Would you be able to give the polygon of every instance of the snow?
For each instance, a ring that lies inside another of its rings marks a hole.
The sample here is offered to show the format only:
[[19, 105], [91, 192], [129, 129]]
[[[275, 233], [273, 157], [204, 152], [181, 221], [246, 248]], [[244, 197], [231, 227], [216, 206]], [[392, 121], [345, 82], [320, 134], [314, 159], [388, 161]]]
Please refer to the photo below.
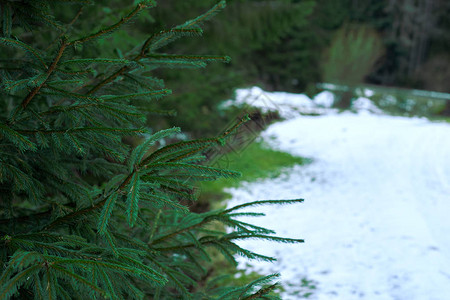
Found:
[[[263, 218], [242, 218], [243, 220], [275, 230], [281, 236], [305, 239], [305, 243], [293, 245], [251, 240], [239, 242], [242, 247], [279, 258], [275, 263], [240, 260], [241, 266], [250, 263], [254, 269], [263, 273], [280, 272], [287, 289], [282, 299], [300, 299], [293, 292], [300, 289], [301, 279], [305, 278], [316, 283], [317, 288], [309, 299], [316, 299], [438, 300], [450, 299], [450, 124], [431, 122], [426, 119], [397, 117], [371, 112], [373, 103], [364, 97], [365, 106], [357, 107], [358, 113], [329, 111], [317, 116], [299, 115], [300, 109], [291, 107], [297, 103], [306, 107], [306, 96], [280, 93], [266, 93], [273, 103], [279, 106], [289, 118], [272, 125], [261, 136], [272, 148], [314, 159], [310, 165], [289, 167], [281, 177], [250, 183], [243, 183], [241, 187], [228, 190], [233, 196], [228, 205], [232, 206], [253, 200], [306, 198], [303, 204], [275, 207], [258, 207], [250, 210], [267, 213]], [[310, 99], [310, 111], [317, 105]]]
[[315, 96], [313, 101], [317, 106], [322, 107], [330, 108], [334, 103], [334, 94], [328, 91], [323, 91]]
[[268, 93], [257, 87], [253, 87], [248, 89], [236, 89], [236, 98], [233, 100], [228, 100], [223, 103], [222, 107], [250, 105], [260, 109], [265, 113], [269, 111], [278, 111], [279, 115], [284, 118], [291, 118], [298, 115], [299, 113], [306, 114], [321, 114], [325, 112], [324, 108], [328, 108], [332, 105], [334, 98], [330, 92], [323, 92], [315, 97], [315, 101], [312, 101], [308, 96], [301, 94], [296, 94], [281, 92], [276, 92]]
[[383, 112], [369, 99], [364, 97], [360, 97], [358, 98], [352, 102], [352, 108], [358, 111], [363, 111], [380, 114]]

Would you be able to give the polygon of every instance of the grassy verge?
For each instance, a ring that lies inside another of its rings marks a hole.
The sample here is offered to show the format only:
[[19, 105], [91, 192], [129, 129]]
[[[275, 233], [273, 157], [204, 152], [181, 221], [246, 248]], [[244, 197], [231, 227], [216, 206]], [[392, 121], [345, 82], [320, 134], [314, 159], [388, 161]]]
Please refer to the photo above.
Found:
[[[284, 168], [296, 165], [303, 165], [311, 162], [311, 160], [305, 158], [293, 156], [287, 153], [274, 150], [269, 148], [262, 142], [254, 142], [244, 149], [237, 151], [227, 153], [219, 162], [214, 165], [216, 167], [238, 171], [242, 173], [242, 177], [236, 180], [224, 179], [208, 182], [204, 182], [201, 187], [201, 193], [198, 201], [209, 204], [213, 208], [223, 205], [224, 200], [231, 196], [227, 193], [223, 189], [230, 187], [237, 187], [243, 181], [251, 182], [260, 179], [277, 177], [282, 173]], [[241, 286], [263, 276], [263, 275], [256, 272], [248, 272], [248, 270], [237, 269], [236, 266], [232, 265], [216, 250], [209, 251], [214, 266], [210, 271], [211, 278], [227, 274], [231, 275], [223, 277], [221, 284], [226, 285], [230, 285]], [[299, 298], [308, 298], [314, 290], [315, 286], [305, 279], [295, 284], [296, 287], [293, 296]], [[285, 291], [285, 287], [281, 285], [270, 294], [273, 296], [280, 296], [281, 292]]]
[[237, 187], [243, 181], [251, 182], [259, 179], [272, 178], [279, 176], [284, 168], [295, 165], [303, 165], [309, 163], [311, 159], [293, 156], [287, 153], [274, 150], [269, 148], [262, 142], [254, 142], [244, 149], [242, 149], [238, 152], [230, 152], [223, 157], [218, 167], [241, 172], [243, 176], [238, 179], [233, 180], [227, 179], [221, 179], [209, 182], [204, 182], [201, 187], [201, 193], [199, 199], [200, 202], [208, 202], [211, 204], [217, 205], [230, 196], [223, 190], [228, 187]]

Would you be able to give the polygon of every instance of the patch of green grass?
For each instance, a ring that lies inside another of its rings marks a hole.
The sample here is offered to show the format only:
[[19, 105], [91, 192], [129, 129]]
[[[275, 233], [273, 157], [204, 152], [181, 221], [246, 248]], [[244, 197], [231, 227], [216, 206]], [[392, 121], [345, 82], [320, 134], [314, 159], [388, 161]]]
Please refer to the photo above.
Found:
[[283, 168], [295, 165], [303, 165], [312, 161], [310, 159], [294, 156], [287, 153], [271, 149], [262, 142], [254, 142], [247, 147], [238, 151], [232, 151], [228, 153], [217, 162], [215, 166], [221, 168], [242, 172], [242, 177], [235, 179], [221, 179], [214, 181], [202, 183], [199, 201], [207, 201], [210, 203], [217, 203], [225, 199], [230, 195], [223, 191], [226, 187], [237, 187], [241, 181], [246, 181], [251, 182], [259, 179], [270, 178], [277, 178], [282, 172]]
[[443, 122], [450, 123], [450, 117], [448, 116], [435, 116], [427, 118], [431, 121], [438, 122]]
[[[198, 201], [200, 205], [212, 206], [212, 208], [223, 205], [223, 201], [231, 196], [223, 190], [228, 187], [237, 187], [243, 181], [251, 182], [259, 179], [270, 178], [276, 178], [282, 174], [283, 169], [295, 165], [304, 165], [310, 163], [311, 159], [293, 156], [287, 153], [271, 149], [262, 142], [255, 142], [242, 149], [229, 152], [219, 159], [213, 166], [219, 168], [232, 170], [241, 172], [242, 176], [237, 179], [222, 179], [202, 183], [201, 190]], [[238, 269], [227, 261], [219, 251], [215, 249], [209, 249], [208, 252], [211, 257], [213, 267], [209, 271], [209, 278], [221, 277], [221, 285], [228, 286], [242, 286], [263, 276], [257, 272], [248, 272], [248, 268], [242, 269]], [[304, 279], [300, 282], [295, 282], [299, 287], [294, 289], [292, 296], [299, 298], [308, 298], [313, 294], [315, 287], [311, 282]], [[271, 292], [270, 296], [276, 296], [281, 297], [281, 292], [285, 291], [285, 287], [282, 283], [278, 288]]]

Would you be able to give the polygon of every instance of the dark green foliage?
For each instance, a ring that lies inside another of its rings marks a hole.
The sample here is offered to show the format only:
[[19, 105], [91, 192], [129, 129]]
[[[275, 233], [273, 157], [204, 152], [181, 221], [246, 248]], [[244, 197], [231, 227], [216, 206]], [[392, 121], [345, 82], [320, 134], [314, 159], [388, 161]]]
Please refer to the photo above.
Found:
[[[117, 50], [119, 57], [99, 56], [104, 41], [140, 14], [147, 16], [145, 9], [155, 6], [154, 1], [141, 1], [113, 21], [88, 31], [81, 12], [91, 10], [87, 16], [99, 10], [88, 1], [9, 1], [1, 0], [0, 100], [0, 299], [18, 298], [29, 299], [266, 299], [276, 286], [271, 280], [277, 275], [269, 275], [241, 287], [228, 287], [212, 282], [206, 283], [210, 248], [216, 248], [234, 265], [234, 254], [270, 261], [274, 259], [240, 248], [235, 242], [242, 239], [262, 239], [296, 244], [302, 240], [276, 237], [271, 230], [245, 223], [235, 219], [241, 215], [260, 215], [238, 212], [241, 208], [264, 204], [290, 204], [303, 200], [258, 201], [233, 208], [197, 213], [189, 212], [189, 204], [196, 199], [195, 182], [236, 177], [239, 173], [207, 166], [204, 162], [206, 150], [222, 145], [245, 120], [216, 138], [180, 142], [157, 148], [157, 142], [180, 132], [178, 127], [155, 132], [147, 126], [146, 112], [154, 101], [171, 93], [159, 79], [152, 77], [151, 72], [162, 67], [202, 67], [210, 61], [228, 61], [228, 57], [195, 55], [173, 55], [155, 51], [182, 37], [202, 34], [200, 25], [225, 7], [225, 2], [221, 1], [205, 13], [181, 25], [150, 35], [130, 50]], [[140, 136], [144, 141], [133, 149], [122, 141], [129, 136]], [[231, 227], [229, 232], [219, 228]]]
[[[176, 70], [164, 69], [161, 74], [166, 78], [166, 82], [178, 92], [160, 104], [164, 110], [177, 108], [177, 116], [166, 118], [170, 124], [175, 124], [189, 131], [195, 136], [201, 136], [206, 133], [210, 135], [217, 134], [228, 122], [231, 117], [219, 108], [220, 102], [232, 97], [232, 90], [237, 87], [258, 83], [272, 89], [277, 88], [291, 87], [291, 83], [294, 74], [308, 79], [300, 83], [303, 88], [311, 79], [306, 74], [310, 70], [299, 69], [298, 65], [306, 62], [308, 57], [297, 63], [298, 56], [292, 54], [303, 50], [307, 45], [303, 44], [297, 49], [286, 55], [286, 45], [285, 38], [298, 32], [302, 32], [306, 22], [306, 18], [312, 11], [314, 1], [301, 1], [285, 0], [271, 1], [249, 0], [230, 1], [227, 9], [211, 22], [206, 30], [200, 47], [197, 39], [182, 39], [168, 48], [172, 53], [191, 52], [204, 55], [212, 50], [221, 53], [226, 53], [234, 59], [228, 64], [213, 64], [206, 70], [199, 69], [182, 72]], [[195, 16], [198, 12], [211, 5], [211, 0], [166, 0], [156, 9], [155, 20], [155, 25], [164, 28], [178, 23], [188, 15]], [[290, 68], [285, 83], [279, 75], [285, 68]], [[193, 103], [191, 109], [184, 109], [185, 103]], [[292, 61], [296, 67], [293, 73]], [[279, 86], [275, 86], [275, 81], [279, 82]]]

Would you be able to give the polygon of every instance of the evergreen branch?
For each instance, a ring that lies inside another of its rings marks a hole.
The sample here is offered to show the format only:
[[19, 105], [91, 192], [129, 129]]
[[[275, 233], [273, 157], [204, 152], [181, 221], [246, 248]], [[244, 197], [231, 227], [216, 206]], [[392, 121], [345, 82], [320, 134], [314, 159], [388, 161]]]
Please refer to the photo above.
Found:
[[186, 200], [186, 199], [189, 200], [194, 201], [196, 200], [195, 196], [191, 193], [189, 192], [183, 191], [182, 186], [178, 187], [178, 188], [166, 185], [161, 184], [161, 189], [165, 192], [176, 196], [181, 199]]
[[89, 265], [101, 267], [116, 271], [128, 273], [129, 275], [133, 275], [136, 277], [145, 279], [150, 280], [157, 286], [163, 286], [167, 281], [165, 277], [153, 270], [151, 272], [146, 269], [139, 269], [123, 264], [119, 261], [103, 260], [95, 260], [73, 259], [66, 259], [62, 258], [57, 261], [53, 262], [53, 265], [65, 264], [71, 265], [71, 264], [75, 265], [84, 266]]
[[209, 216], [205, 218], [200, 222], [184, 228], [178, 230], [168, 234], [160, 237], [150, 242], [149, 245], [155, 245], [160, 243], [166, 240], [176, 236], [183, 233], [202, 226], [214, 220], [214, 216]]
[[135, 148], [132, 152], [129, 159], [129, 166], [131, 170], [135, 165], [140, 165], [142, 159], [145, 154], [150, 148], [153, 144], [162, 139], [180, 132], [180, 128], [178, 127], [174, 127], [169, 129], [159, 131], [151, 135], [152, 136], [143, 143]]
[[57, 300], [56, 290], [55, 283], [56, 280], [55, 280], [53, 272], [52, 272], [47, 266], [46, 271], [44, 278], [48, 279], [47, 280], [46, 291], [47, 291], [48, 299], [51, 300]]
[[160, 222], [160, 218], [162, 211], [162, 209], [159, 209], [156, 215], [156, 218], [155, 216], [153, 222], [149, 236], [148, 240], [152, 240], [156, 231], [158, 224], [159, 220]]
[[72, 3], [87, 4], [93, 4], [93, 0], [53, 0], [53, 2], [68, 2]]
[[245, 123], [251, 120], [248, 114], [242, 118], [234, 125], [229, 129], [228, 129], [221, 134], [218, 139], [224, 143], [224, 142], [231, 134], [235, 132]]
[[56, 270], [70, 278], [75, 280], [79, 282], [101, 294], [104, 295], [106, 294], [104, 290], [101, 289], [97, 286], [93, 284], [87, 280], [83, 277], [79, 276], [79, 275], [69, 271], [66, 269], [56, 264], [52, 264], [51, 267], [51, 268]]
[[55, 85], [63, 85], [78, 84], [82, 84], [83, 82], [82, 80], [78, 79], [75, 79], [71, 80], [59, 80], [48, 82], [46, 83], [50, 86]]
[[[272, 258], [248, 251], [239, 247], [231, 242], [240, 239], [252, 239], [252, 238], [284, 243], [304, 243], [304, 239], [296, 239], [286, 238], [262, 234], [248, 233], [242, 233], [236, 232], [234, 233], [225, 235], [217, 239], [217, 236], [205, 236], [200, 238], [199, 242], [204, 246], [209, 245], [216, 245], [224, 242], [233, 244], [229, 244], [229, 246], [233, 245], [235, 249], [246, 255], [247, 257], [252, 258], [260, 258], [264, 260], [276, 260]], [[199, 244], [195, 243], [188, 243], [186, 244], [179, 244], [175, 246], [159, 247], [152, 248], [157, 251], [175, 251], [183, 249], [192, 248], [197, 248]], [[195, 228], [197, 224], [196, 224], [177, 232], [181, 233]], [[152, 245], [160, 243], [160, 239], [156, 239], [152, 244]], [[171, 237], [175, 236], [171, 233]], [[205, 222], [201, 225], [203, 225], [207, 222]], [[164, 239], [168, 239], [165, 236]]]
[[161, 89], [163, 90], [159, 90], [148, 92], [137, 93], [114, 96], [106, 95], [101, 97], [101, 99], [108, 101], [127, 100], [135, 98], [148, 98], [146, 97], [153, 98], [160, 98], [171, 94], [172, 91], [168, 89]]
[[289, 204], [300, 203], [304, 202], [304, 199], [294, 199], [290, 200], [265, 200], [250, 202], [235, 206], [229, 209], [224, 210], [219, 214], [228, 214], [229, 212], [237, 210], [246, 207], [262, 205], [270, 204], [270, 205], [274, 204], [278, 205]]
[[38, 150], [35, 144], [27, 137], [21, 134], [17, 131], [12, 129], [8, 126], [0, 123], [0, 132], [2, 133], [3, 137], [9, 140], [15, 144], [22, 152], [26, 150], [34, 151]]
[[[57, 54], [52, 63], [47, 70], [46, 74], [46, 78], [48, 78], [54, 71], [65, 50], [68, 45], [67, 41], [63, 40]], [[45, 83], [45, 79], [41, 84], [33, 89], [22, 102], [21, 106], [24, 110], [27, 107], [30, 102], [34, 97], [40, 90]]]
[[109, 295], [107, 295], [113, 299], [117, 299], [118, 298], [115, 292], [115, 289], [112, 282], [111, 281], [110, 277], [107, 273], [103, 268], [94, 267], [94, 270], [98, 271], [98, 274], [101, 279], [102, 279], [103, 285], [105, 285]]
[[121, 234], [117, 232], [113, 232], [114, 237], [122, 241], [123, 242], [125, 242], [134, 247], [140, 249], [144, 251], [149, 252], [150, 249], [149, 248], [145, 243], [140, 240], [131, 238], [127, 235]]
[[234, 234], [230, 234], [224, 237], [222, 237], [222, 239], [226, 240], [230, 240], [251, 239], [259, 239], [268, 240], [276, 242], [287, 243], [291, 244], [298, 243], [304, 243], [304, 239], [298, 239], [286, 238], [268, 235], [264, 234], [245, 233], [243, 234], [238, 233]]
[[90, 73], [94, 72], [93, 71], [92, 69], [78, 70], [65, 70], [57, 68], [55, 71], [55, 72], [59, 72], [68, 75], [84, 75]]
[[142, 200], [144, 200], [150, 202], [159, 202], [167, 206], [177, 209], [186, 213], [189, 212], [189, 209], [185, 206], [169, 199], [170, 198], [163, 197], [159, 195], [155, 194], [146, 193], [146, 194], [142, 196]]
[[134, 84], [143, 89], [152, 91], [154, 89], [152, 88], [160, 89], [164, 88], [164, 82], [163, 80], [147, 76], [141, 76], [134, 74], [126, 73], [128, 74], [124, 74], [124, 77], [128, 79]]
[[49, 25], [56, 28], [61, 31], [63, 30], [62, 24], [61, 26], [60, 23], [54, 20], [54, 18], [50, 15], [49, 15], [45, 12], [44, 12], [40, 15], [41, 21], [43, 21]]
[[39, 279], [38, 273], [36, 273], [34, 274], [35, 292], [35, 299], [44, 300], [44, 290], [42, 287], [40, 277]]
[[[246, 285], [246, 286], [243, 290], [239, 296], [239, 300], [240, 299], [245, 296], [246, 293], [250, 290], [257, 285], [263, 285], [268, 283], [275, 278], [279, 278], [280, 274], [275, 273], [277, 274], [273, 274], [259, 278]], [[254, 294], [249, 297], [254, 297], [254, 295], [258, 294], [258, 296], [261, 296], [269, 292], [274, 288], [276, 287], [277, 283], [275, 283], [272, 288], [267, 289], [262, 289], [255, 294]], [[254, 298], [249, 298], [247, 297], [243, 299], [256, 299]]]
[[192, 35], [201, 36], [203, 32], [202, 28], [173, 28], [167, 31], [162, 31], [158, 33], [153, 35], [147, 39], [143, 46], [142, 46], [140, 54], [138, 56], [139, 59], [145, 57], [146, 52], [152, 52], [157, 49], [162, 47], [172, 41], [177, 37], [186, 36], [194, 36]]
[[119, 255], [119, 253], [117, 249], [116, 243], [114, 239], [114, 238], [109, 231], [105, 230], [105, 239], [108, 244], [110, 247], [112, 251], [115, 258], [117, 258]]
[[278, 282], [267, 287], [261, 289], [255, 293], [251, 295], [244, 298], [241, 299], [243, 300], [249, 300], [258, 299], [274, 290], [274, 289], [278, 287]]
[[187, 61], [197, 61], [214, 62], [218, 61], [226, 63], [230, 62], [231, 58], [228, 56], [223, 56], [201, 55], [187, 55], [167, 54], [152, 54], [144, 56], [147, 58], [156, 59], [162, 59], [166, 61], [174, 60]]
[[[44, 85], [46, 81], [55, 70], [59, 61], [61, 58], [68, 44], [66, 40], [62, 40], [61, 45], [59, 49], [57, 54], [52, 63], [48, 68], [46, 73], [45, 74], [45, 79], [37, 86], [32, 89], [22, 102], [21, 105], [21, 109], [26, 109], [26, 108], [31, 101], [36, 95]], [[8, 122], [13, 123], [16, 115], [20, 111], [20, 107], [17, 107], [12, 116]]]
[[[119, 261], [122, 262], [127, 262], [128, 264], [138, 268], [142, 270], [144, 270], [150, 274], [152, 274], [155, 276], [162, 278], [164, 278], [164, 276], [155, 270], [146, 265], [139, 261], [128, 255], [127, 255], [123, 253], [128, 251], [120, 251], [123, 252], [119, 254]], [[142, 254], [146, 254], [145, 252]]]
[[186, 22], [183, 24], [176, 27], [177, 29], [180, 28], [187, 28], [189, 29], [194, 28], [204, 22], [211, 18], [215, 15], [221, 10], [225, 8], [226, 4], [226, 0], [222, 0], [205, 13], [194, 19]]
[[47, 66], [44, 60], [38, 51], [27, 44], [15, 39], [0, 37], [0, 43], [4, 44], [8, 46], [11, 46], [22, 49], [29, 53], [34, 57], [42, 64], [45, 69], [47, 69]]
[[11, 5], [10, 3], [6, 2], [7, 3], [2, 3], [1, 8], [1, 10], [3, 14], [3, 25], [2, 23], [3, 34], [4, 36], [9, 37], [11, 34], [13, 20], [12, 19], [12, 14], [13, 16]]
[[204, 61], [193, 61], [170, 59], [165, 59], [161, 58], [159, 59], [145, 59], [141, 60], [141, 63], [151, 65], [149, 66], [155, 67], [153, 66], [172, 68], [205, 68], [208, 64]]
[[19, 246], [19, 248], [29, 251], [40, 250], [45, 252], [59, 254], [63, 254], [71, 256], [80, 257], [87, 259], [97, 259], [94, 257], [80, 253], [79, 254], [80, 250], [75, 250], [69, 249], [59, 246], [61, 243], [46, 243], [35, 241], [26, 240], [20, 239], [14, 237], [10, 240], [12, 244]]
[[[151, 52], [163, 46], [172, 41], [179, 36], [181, 36], [180, 33], [192, 33], [201, 34], [202, 32], [198, 26], [203, 22], [209, 19], [216, 14], [222, 9], [226, 7], [226, 1], [222, 0], [208, 11], [202, 15], [194, 19], [176, 27], [169, 31], [164, 31], [159, 34], [154, 36], [146, 41], [143, 46], [139, 55], [140, 58], [142, 58], [147, 50], [148, 47]], [[160, 39], [155, 40], [158, 36]]]
[[199, 174], [210, 176], [229, 178], [236, 178], [241, 176], [241, 172], [238, 172], [211, 167], [184, 163], [179, 163], [165, 162], [163, 163], [159, 163], [149, 164], [142, 167], [143, 170], [147, 169], [152, 170], [160, 169], [167, 170], [177, 170], [182, 169]]
[[107, 225], [113, 210], [116, 201], [118, 196], [118, 193], [114, 193], [107, 197], [107, 198], [103, 206], [103, 209], [98, 222], [98, 229], [99, 234], [103, 234], [107, 233]]
[[100, 64], [117, 65], [115, 64], [123, 65], [127, 65], [136, 64], [136, 62], [125, 59], [102, 58], [86, 58], [84, 59], [75, 59], [67, 60], [61, 63], [60, 66], [75, 65], [81, 65], [96, 64]]
[[179, 281], [172, 273], [182, 274], [179, 272], [175, 271], [171, 268], [164, 265], [149, 255], [145, 256], [150, 260], [157, 266], [161, 268], [165, 273], [169, 279], [171, 279], [177, 288], [183, 292], [185, 296], [188, 296], [187, 299], [191, 299], [191, 298], [188, 291]]
[[[80, 210], [75, 211], [57, 219], [52, 222], [48, 225], [44, 227], [44, 230], [48, 230], [60, 224], [66, 223], [67, 222], [71, 219], [77, 218], [77, 217], [85, 215], [91, 212], [103, 207], [105, 204], [108, 198], [107, 197], [102, 200], [101, 200], [94, 205], [91, 206]], [[133, 173], [130, 173], [124, 180], [120, 185], [114, 192], [115, 193], [121, 191], [130, 181], [132, 177]]]
[[107, 84], [113, 81], [124, 73], [130, 68], [126, 66], [123, 66], [123, 67], [102, 81], [100, 82], [87, 92], [87, 95], [90, 95], [94, 93], [100, 89]]
[[[202, 32], [201, 29], [197, 28], [196, 26], [205, 20], [211, 17], [221, 9], [225, 8], [225, 1], [221, 1], [206, 13], [199, 17], [194, 20], [188, 24], [188, 22], [182, 25], [178, 26], [167, 32], [159, 33], [164, 37], [156, 42], [154, 40], [157, 35], [150, 38], [145, 42], [142, 48], [140, 53], [135, 57], [134, 61], [138, 61], [145, 57], [145, 53], [150, 45], [163, 44], [169, 41], [178, 34], [183, 33], [190, 33], [190, 34]], [[129, 70], [129, 66], [124, 66], [108, 77], [96, 85], [87, 93], [88, 95], [94, 93], [107, 84], [113, 81], [118, 77], [122, 75]]]
[[[191, 162], [196, 162], [205, 160], [206, 158], [205, 156], [201, 155], [195, 155], [211, 147], [205, 145], [205, 146], [197, 148], [198, 149], [187, 149], [184, 153], [180, 153], [181, 151], [169, 156], [164, 157], [164, 159], [168, 162], [187, 162], [186, 160], [192, 159], [193, 161]], [[208, 177], [204, 176], [204, 178], [206, 181]], [[193, 178], [196, 176], [192, 174]]]
[[[78, 11], [74, 18], [68, 23], [66, 27], [67, 27], [65, 31], [60, 34], [57, 38], [53, 40], [53, 42], [48, 45], [46, 49], [47, 50], [49, 49], [59, 40], [67, 33], [69, 29], [77, 20], [81, 15], [84, 8], [84, 6], [82, 6]], [[79, 3], [88, 4], [92, 2], [88, 1], [83, 1], [79, 0], [81, 1], [74, 1]], [[67, 0], [70, 2], [72, 2], [73, 1]]]
[[143, 161], [140, 165], [146, 165], [152, 162], [157, 162], [162, 160], [171, 154], [180, 150], [184, 150], [188, 148], [196, 148], [192, 154], [196, 153], [219, 143], [217, 138], [208, 138], [206, 139], [199, 139], [195, 140], [178, 142], [179, 143], [174, 143], [159, 149], [151, 154], [145, 159]]
[[5, 299], [5, 300], [10, 298], [8, 297], [11, 297], [16, 293], [21, 282], [23, 281], [34, 272], [40, 269], [42, 265], [34, 265], [22, 271], [17, 274], [10, 280], [2, 285], [0, 291], [0, 298], [1, 300]]
[[79, 133], [90, 133], [88, 132], [97, 133], [117, 133], [125, 135], [134, 134], [143, 134], [147, 133], [147, 129], [143, 128], [129, 129], [125, 128], [107, 127], [82, 127], [78, 128], [72, 128], [56, 130], [18, 130], [17, 132], [28, 134], [34, 134], [38, 133], [47, 134], [56, 134]]
[[246, 233], [251, 234], [256, 233], [271, 234], [276, 233], [272, 230], [267, 229], [263, 227], [258, 226], [244, 222], [233, 219], [228, 216], [229, 215], [224, 216], [219, 214], [218, 216], [217, 214], [217, 220], [225, 225], [229, 226], [227, 227], [237, 228]]
[[128, 190], [126, 203], [127, 205], [127, 210], [126, 210], [128, 222], [131, 227], [133, 227], [138, 215], [139, 207], [138, 205], [140, 196], [139, 194], [140, 190], [140, 180], [138, 172], [135, 172], [130, 182]]
[[[226, 290], [219, 295], [218, 296], [217, 300], [227, 300], [234, 299], [229, 297], [235, 296], [232, 294], [235, 294], [239, 292], [242, 288], [240, 287], [230, 287], [232, 288], [224, 289]], [[223, 275], [217, 279], [214, 279], [213, 282], [218, 281], [223, 278], [227, 278], [226, 275]], [[241, 300], [240, 298], [239, 300]]]
[[121, 26], [129, 21], [141, 11], [141, 10], [155, 6], [157, 4], [153, 1], [142, 1], [126, 16], [116, 23], [103, 29], [102, 29], [95, 33], [88, 35], [90, 36], [83, 37], [73, 41], [69, 42], [69, 45], [76, 45], [99, 37], [103, 35], [111, 32], [117, 29]]
[[61, 235], [48, 232], [34, 232], [36, 233], [23, 234], [15, 235], [14, 238], [28, 239], [33, 240], [39, 241], [40, 240], [45, 240], [55, 242], [64, 242], [68, 244], [80, 246], [78, 247], [85, 247], [89, 246], [89, 242], [88, 244], [85, 239], [79, 236], [73, 235]]
[[15, 81], [11, 80], [3, 79], [3, 85], [5, 89], [11, 93], [27, 88], [30, 81], [29, 79], [24, 79]]
[[53, 95], [71, 98], [74, 98], [86, 101], [86, 100], [92, 102], [98, 102], [102, 101], [99, 98], [87, 95], [71, 92], [51, 86], [47, 85], [46, 88], [56, 92], [57, 93], [54, 93], [46, 91], [42, 92], [42, 94]]
[[52, 106], [49, 110], [39, 113], [41, 116], [60, 113], [63, 112], [67, 113], [73, 111], [81, 111], [86, 109], [95, 108], [102, 109], [106, 111], [111, 115], [120, 120], [125, 121], [129, 119], [134, 120], [138, 119], [139, 120], [144, 118], [143, 114], [137, 112], [133, 106], [115, 106], [110, 103], [106, 104], [101, 102], [96, 102], [92, 103], [80, 104], [75, 105], [63, 106], [64, 105], [58, 106]]
[[84, 154], [85, 152], [84, 148], [83, 147], [74, 135], [69, 133], [70, 134], [66, 134], [63, 136], [67, 137], [67, 138], [74, 148], [79, 154]]

